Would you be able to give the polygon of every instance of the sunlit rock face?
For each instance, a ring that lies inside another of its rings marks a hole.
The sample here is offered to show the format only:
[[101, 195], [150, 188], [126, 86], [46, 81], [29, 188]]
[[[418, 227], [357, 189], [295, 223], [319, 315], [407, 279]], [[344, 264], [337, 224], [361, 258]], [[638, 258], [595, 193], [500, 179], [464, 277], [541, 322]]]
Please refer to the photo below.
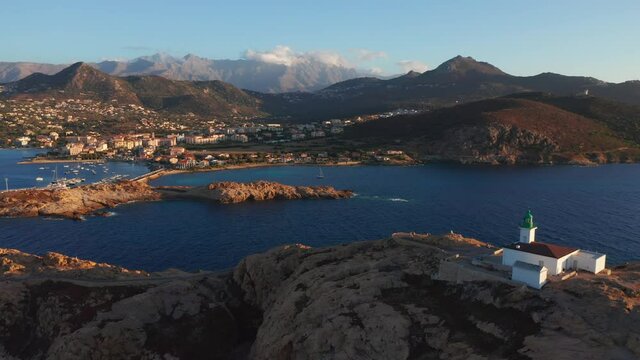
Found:
[[2, 277], [0, 284], [0, 358], [7, 359], [330, 359], [399, 359], [422, 358], [477, 359], [632, 359], [640, 357], [640, 334], [638, 330], [640, 295], [640, 264], [634, 264], [612, 269], [611, 276], [581, 274], [568, 280], [550, 283], [538, 292], [512, 283], [487, 279], [463, 282], [440, 280], [442, 268], [458, 257], [495, 251], [490, 245], [453, 233], [442, 236], [411, 234], [395, 235], [391, 238], [316, 249], [300, 244], [277, 247], [264, 253], [248, 256], [229, 273], [186, 273], [176, 270], [151, 274], [54, 254], [38, 256], [7, 249], [0, 250]]

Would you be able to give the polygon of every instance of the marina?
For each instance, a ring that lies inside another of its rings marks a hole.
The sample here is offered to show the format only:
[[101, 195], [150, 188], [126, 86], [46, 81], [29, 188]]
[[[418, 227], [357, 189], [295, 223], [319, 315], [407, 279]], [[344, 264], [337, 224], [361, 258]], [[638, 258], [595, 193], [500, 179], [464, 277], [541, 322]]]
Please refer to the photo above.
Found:
[[56, 186], [76, 186], [81, 184], [92, 183], [106, 179], [133, 177], [148, 173], [149, 169], [143, 163], [121, 162], [95, 162], [53, 163], [39, 164], [29, 163], [17, 164], [26, 158], [32, 157], [43, 151], [39, 149], [22, 149], [18, 150], [0, 149], [0, 178], [6, 179], [2, 190], [10, 189], [33, 188], [51, 186], [54, 181]]

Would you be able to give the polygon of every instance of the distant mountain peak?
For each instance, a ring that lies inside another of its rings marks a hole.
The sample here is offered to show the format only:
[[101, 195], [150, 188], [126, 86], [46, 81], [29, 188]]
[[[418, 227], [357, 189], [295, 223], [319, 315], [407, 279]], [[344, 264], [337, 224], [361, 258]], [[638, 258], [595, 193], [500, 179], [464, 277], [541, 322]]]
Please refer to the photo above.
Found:
[[70, 65], [63, 70], [63, 71], [68, 72], [87, 71], [93, 70], [93, 68], [89, 65], [83, 62], [77, 62]]
[[142, 56], [131, 61], [135, 61], [140, 59], [152, 62], [159, 63], [164, 63], [175, 62], [177, 59], [171, 55], [167, 53], [161, 52], [159, 52], [152, 55], [146, 56]]
[[471, 57], [464, 57], [459, 55], [443, 63], [434, 70], [434, 72], [443, 73], [453, 73], [462, 75], [471, 72], [488, 75], [507, 75], [498, 68], [486, 62], [480, 62]]
[[61, 82], [72, 83], [75, 79], [91, 77], [96, 78], [104, 78], [108, 76], [108, 75], [83, 62], [76, 62], [51, 77], [56, 78], [56, 81]]
[[189, 53], [185, 55], [182, 59], [186, 61], [193, 60], [202, 60], [203, 58], [192, 53]]
[[77, 62], [52, 75], [48, 75], [37, 73], [12, 83], [12, 87], [19, 93], [39, 94], [45, 96], [60, 96], [58, 91], [64, 91], [64, 97], [98, 99], [104, 101], [116, 100], [126, 103], [139, 104], [139, 100], [136, 96], [121, 79], [109, 75], [83, 62]]

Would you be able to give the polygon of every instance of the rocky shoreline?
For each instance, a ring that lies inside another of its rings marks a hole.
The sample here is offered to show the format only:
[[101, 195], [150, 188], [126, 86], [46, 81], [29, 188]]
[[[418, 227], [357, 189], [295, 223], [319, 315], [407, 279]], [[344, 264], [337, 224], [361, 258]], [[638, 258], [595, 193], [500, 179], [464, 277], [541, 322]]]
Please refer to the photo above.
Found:
[[194, 187], [167, 186], [153, 188], [144, 181], [121, 181], [116, 183], [86, 185], [68, 189], [28, 189], [4, 192], [0, 192], [0, 217], [27, 217], [48, 216], [63, 217], [73, 219], [81, 219], [87, 215], [96, 214], [100, 215], [102, 210], [114, 207], [121, 204], [137, 201], [153, 201], [167, 199], [183, 198], [208, 200], [224, 204], [238, 203], [248, 201], [311, 199], [346, 199], [352, 196], [354, 192], [347, 190], [338, 190], [329, 186], [291, 186], [272, 182], [260, 181], [248, 183], [228, 182], [213, 183], [206, 186]]
[[136, 201], [153, 201], [162, 199], [160, 195], [144, 182], [126, 181], [115, 183], [93, 184], [70, 188], [47, 189], [49, 188], [19, 190], [4, 192], [0, 192], [0, 217], [30, 217], [45, 216], [62, 217], [74, 219], [80, 219], [84, 216], [106, 208], [111, 208], [121, 204]]
[[441, 266], [455, 258], [494, 251], [490, 245], [455, 234], [441, 236], [405, 234], [385, 239], [315, 249], [300, 244], [281, 246], [261, 254], [248, 256], [228, 273], [163, 274], [136, 272], [52, 254], [40, 257], [11, 250], [0, 250], [1, 277], [0, 288], [0, 358], [10, 359], [330, 359], [633, 359], [640, 356], [640, 331], [637, 326], [640, 316], [640, 264], [631, 264], [612, 269], [611, 276], [591, 276], [581, 273], [566, 281], [549, 283], [541, 292], [502, 281], [445, 281], [439, 274]]
[[337, 190], [330, 186], [294, 186], [286, 185], [274, 182], [262, 181], [250, 182], [252, 183], [224, 182], [213, 183], [206, 186], [194, 187], [166, 186], [154, 188], [165, 198], [190, 198], [210, 200], [224, 204], [230, 204], [251, 201], [280, 200], [313, 199], [345, 199], [353, 196], [353, 192], [349, 190]]

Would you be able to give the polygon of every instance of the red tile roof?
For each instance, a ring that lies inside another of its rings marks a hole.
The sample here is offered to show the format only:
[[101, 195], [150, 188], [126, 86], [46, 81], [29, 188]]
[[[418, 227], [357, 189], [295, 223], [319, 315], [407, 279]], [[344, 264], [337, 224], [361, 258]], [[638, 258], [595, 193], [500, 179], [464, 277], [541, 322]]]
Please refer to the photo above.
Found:
[[574, 252], [578, 250], [577, 248], [565, 247], [557, 245], [542, 243], [538, 242], [526, 243], [522, 243], [518, 242], [505, 246], [505, 247], [513, 250], [525, 252], [553, 258], [561, 258]]

